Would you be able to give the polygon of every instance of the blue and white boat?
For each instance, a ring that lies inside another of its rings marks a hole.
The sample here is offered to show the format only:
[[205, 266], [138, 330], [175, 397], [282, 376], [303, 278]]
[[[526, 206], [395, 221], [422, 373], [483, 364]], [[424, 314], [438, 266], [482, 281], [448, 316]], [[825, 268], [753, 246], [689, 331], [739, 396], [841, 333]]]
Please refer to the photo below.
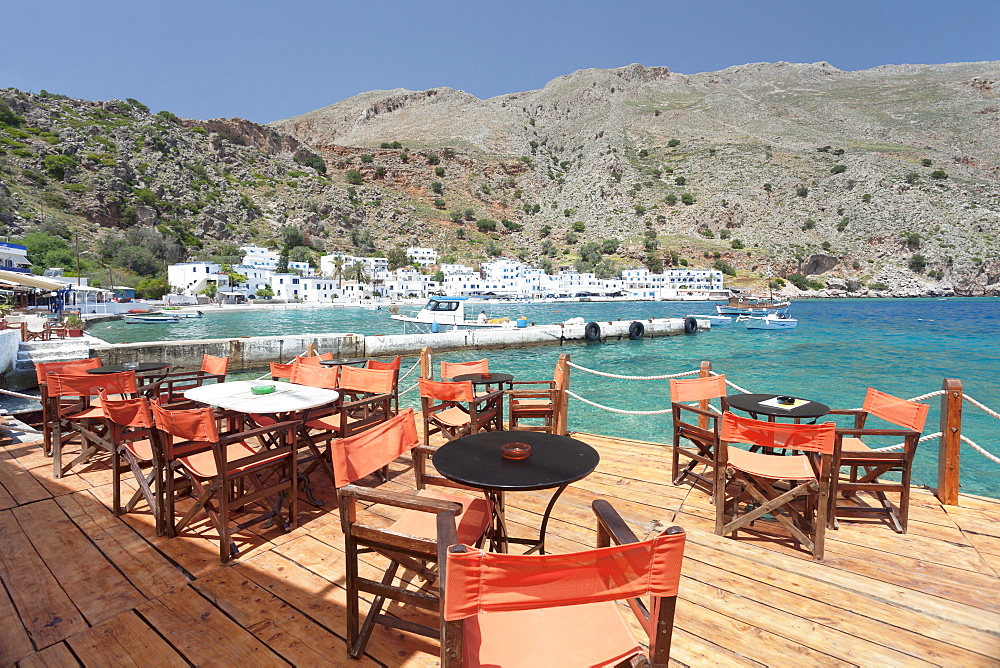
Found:
[[789, 330], [797, 327], [797, 320], [784, 313], [770, 313], [765, 316], [739, 316], [737, 320], [745, 322], [746, 329], [765, 330]]
[[431, 298], [415, 316], [396, 314], [389, 315], [392, 319], [413, 327], [421, 332], [432, 332], [474, 329], [499, 329], [504, 328], [527, 327], [527, 322], [522, 319], [512, 320], [508, 317], [498, 318], [480, 317], [474, 320], [466, 320], [465, 304], [469, 297], [436, 296]]

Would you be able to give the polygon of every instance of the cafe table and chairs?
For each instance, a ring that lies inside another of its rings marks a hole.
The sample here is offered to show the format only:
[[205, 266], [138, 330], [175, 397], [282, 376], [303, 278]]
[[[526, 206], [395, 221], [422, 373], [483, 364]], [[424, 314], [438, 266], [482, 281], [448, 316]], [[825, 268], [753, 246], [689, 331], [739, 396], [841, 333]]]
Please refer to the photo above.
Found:
[[[482, 490], [491, 506], [492, 520], [489, 536], [491, 549], [506, 553], [511, 542], [528, 546], [527, 554], [534, 552], [545, 553], [545, 534], [552, 511], [559, 497], [569, 485], [586, 477], [595, 470], [600, 461], [599, 453], [587, 443], [570, 437], [538, 432], [493, 431], [459, 438], [437, 448], [432, 457], [434, 467], [445, 478], [466, 487]], [[511, 537], [508, 529], [505, 514], [505, 495], [510, 492], [525, 492], [554, 489], [543, 514], [537, 538]]]
[[364, 367], [368, 362], [367, 358], [331, 358], [329, 359], [324, 359], [320, 361], [320, 365], [327, 367], [351, 366], [358, 367]]
[[513, 375], [505, 373], [489, 372], [479, 372], [477, 373], [465, 373], [457, 375], [451, 379], [455, 382], [471, 382], [476, 389], [482, 387], [486, 392], [490, 392], [493, 387], [497, 390], [507, 390], [512, 389], [512, 384], [514, 379]]
[[804, 398], [788, 395], [760, 393], [730, 395], [726, 397], [730, 409], [735, 409], [747, 413], [754, 419], [763, 419], [770, 421], [789, 419], [796, 423], [800, 423], [804, 420], [809, 420], [814, 423], [817, 419], [826, 415], [831, 411], [830, 407], [822, 403]]
[[49, 401], [47, 386], [47, 375], [52, 372], [59, 373], [85, 373], [87, 369], [101, 366], [101, 359], [95, 358], [77, 360], [35, 363], [36, 381], [38, 386], [42, 411], [43, 435], [43, 452], [46, 456], [50, 456], [52, 451], [51, 438], [53, 430], [57, 427], [58, 416], [62, 413], [78, 410], [79, 398], [68, 398], [63, 403]]
[[503, 393], [498, 391], [477, 396], [470, 382], [442, 382], [420, 378], [418, 380], [424, 428], [424, 444], [429, 445], [430, 436], [438, 432], [447, 440], [452, 440], [461, 436], [474, 434], [483, 431], [498, 431], [503, 429]]

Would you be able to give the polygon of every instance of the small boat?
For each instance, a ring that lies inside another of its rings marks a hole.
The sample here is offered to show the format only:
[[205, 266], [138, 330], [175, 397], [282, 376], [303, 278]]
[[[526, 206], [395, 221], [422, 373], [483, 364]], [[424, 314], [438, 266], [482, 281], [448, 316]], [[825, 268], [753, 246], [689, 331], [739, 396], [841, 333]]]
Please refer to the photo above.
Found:
[[168, 323], [177, 323], [181, 319], [176, 315], [134, 315], [123, 315], [123, 319], [126, 324], [145, 324]]
[[173, 312], [165, 315], [169, 317], [186, 318], [200, 318], [204, 316], [202, 311], [198, 310], [193, 312]]
[[790, 305], [790, 300], [784, 300], [778, 301], [774, 299], [769, 282], [768, 287], [769, 293], [768, 297], [754, 297], [749, 293], [739, 292], [733, 289], [734, 293], [729, 298], [727, 304], [716, 306], [717, 314], [722, 315], [734, 315], [763, 316], [769, 313], [786, 313]]
[[441, 331], [448, 331], [470, 329], [495, 329], [521, 327], [527, 327], [527, 321], [522, 319], [513, 321], [509, 318], [481, 318], [474, 320], [466, 320], [465, 313], [465, 303], [468, 297], [455, 297], [435, 296], [430, 298], [420, 311], [414, 316], [401, 315], [397, 313], [391, 314], [390, 318], [415, 327], [418, 331], [435, 333]]
[[686, 316], [689, 318], [694, 318], [697, 320], [708, 320], [713, 327], [727, 326], [733, 324], [733, 317], [725, 315], [695, 314]]
[[739, 316], [736, 321], [744, 321], [747, 329], [768, 330], [787, 330], [797, 328], [797, 320], [784, 313], [770, 313], [764, 316]]

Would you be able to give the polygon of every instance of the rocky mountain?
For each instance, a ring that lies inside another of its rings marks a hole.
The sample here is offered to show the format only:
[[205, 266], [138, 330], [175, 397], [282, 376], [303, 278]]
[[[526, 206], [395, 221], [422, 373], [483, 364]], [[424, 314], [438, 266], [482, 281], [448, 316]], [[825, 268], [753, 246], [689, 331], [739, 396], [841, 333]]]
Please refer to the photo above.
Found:
[[[715, 264], [739, 271], [737, 281], [769, 271], [794, 278], [800, 287], [856, 292], [889, 289], [897, 294], [998, 292], [1000, 227], [1000, 62], [888, 66], [857, 72], [843, 72], [827, 64], [758, 63], [690, 76], [640, 64], [612, 70], [582, 70], [553, 80], [545, 88], [482, 100], [455, 89], [372, 91], [266, 127], [242, 120], [187, 121], [151, 113], [129, 102], [91, 103], [0, 91], [23, 125], [0, 127], [0, 162], [8, 196], [0, 188], [0, 213], [15, 230], [38, 218], [47, 192], [64, 196], [64, 212], [99, 237], [122, 227], [122, 212], [135, 211], [133, 224], [154, 224], [191, 252], [210, 250], [223, 242], [270, 241], [281, 226], [299, 227], [317, 250], [388, 251], [398, 244], [430, 245], [459, 262], [504, 253], [551, 267], [578, 265], [607, 274], [630, 265]], [[52, 154], [73, 158], [61, 182], [51, 177]], [[32, 178], [31, 171], [50, 177], [44, 186]]]

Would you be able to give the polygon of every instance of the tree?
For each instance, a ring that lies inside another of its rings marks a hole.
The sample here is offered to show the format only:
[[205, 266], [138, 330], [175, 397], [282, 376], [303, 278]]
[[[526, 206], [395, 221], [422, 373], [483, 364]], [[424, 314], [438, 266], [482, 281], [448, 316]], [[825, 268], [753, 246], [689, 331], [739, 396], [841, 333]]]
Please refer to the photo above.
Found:
[[334, 259], [333, 266], [334, 264], [333, 276], [337, 281], [338, 291], [341, 287], [344, 274], [344, 269], [346, 262], [343, 256], [338, 256]]
[[433, 153], [427, 155], [427, 163], [431, 165], [438, 165], [440, 162], [440, 157]]
[[389, 268], [391, 270], [408, 265], [409, 261], [405, 251], [399, 247], [394, 247], [387, 252], [386, 256], [388, 260]]
[[911, 171], [906, 174], [904, 178], [905, 182], [910, 185], [915, 185], [919, 180], [919, 174]]
[[574, 232], [580, 233], [584, 232], [586, 228], [585, 224], [581, 221], [576, 221], [571, 225], [571, 230]]
[[361, 185], [363, 182], [363, 178], [361, 173], [357, 170], [353, 169], [349, 169], [345, 174], [345, 180], [349, 183], [353, 185]]
[[273, 298], [274, 294], [273, 288], [268, 284], [257, 290], [256, 294], [259, 298], [268, 299]]
[[218, 292], [218, 286], [214, 283], [208, 283], [203, 290], [198, 293], [203, 294], [209, 298], [210, 300], [214, 300]]
[[679, 176], [675, 178], [675, 184], [681, 186], [685, 185], [686, 183], [686, 178], [682, 176]]
[[926, 158], [921, 160], [921, 162], [922, 166], [926, 167], [930, 167], [933, 163], [931, 159]]
[[352, 263], [349, 269], [349, 274], [359, 283], [369, 283], [371, 279], [366, 270], [367, 268], [365, 263], [360, 261]]
[[807, 197], [809, 193], [809, 188], [805, 186], [799, 186], [796, 190], [796, 195], [803, 198]]
[[551, 234], [552, 228], [550, 225], [543, 225], [539, 231], [539, 236], [542, 238], [546, 238]]
[[601, 246], [601, 250], [603, 254], [607, 255], [611, 255], [617, 252], [618, 248], [620, 244], [619, 240], [615, 238], [608, 238], [603, 241]]
[[653, 252], [648, 252], [646, 255], [645, 264], [648, 270], [652, 273], [660, 273], [663, 269], [663, 262], [659, 253]]
[[445, 278], [444, 272], [442, 270], [438, 270], [433, 276], [434, 281], [440, 284], [444, 282]]
[[673, 139], [669, 140], [668, 145], [670, 147], [675, 147], [679, 145], [680, 145], [680, 140], [676, 139]]
[[67, 155], [47, 155], [44, 161], [44, 167], [49, 174], [62, 181], [65, 177], [66, 170], [73, 168], [77, 165], [77, 161], [75, 157]]
[[443, 184], [439, 181], [435, 181], [430, 184], [431, 191], [437, 194], [443, 194]]
[[737, 273], [735, 268], [728, 262], [722, 259], [718, 259], [714, 262], [713, 267], [714, 269], [720, 271], [724, 274], [730, 276], [736, 276]]
[[838, 174], [842, 173], [846, 171], [846, 165], [838, 164], [831, 168], [831, 174]]
[[910, 257], [907, 264], [910, 270], [916, 273], [923, 273], [927, 265], [926, 258], [921, 254], [915, 254]]
[[673, 206], [677, 204], [678, 199], [675, 195], [671, 194], [667, 195], [664, 201], [669, 206]]
[[484, 246], [484, 252], [489, 256], [494, 257], [498, 257], [502, 254], [502, 250], [500, 246], [493, 240], [489, 240]]
[[476, 224], [480, 232], [491, 232], [496, 230], [496, 221], [488, 219], [480, 219]]
[[169, 291], [169, 287], [165, 278], [145, 278], [139, 281], [136, 290], [137, 294], [145, 299], [160, 299]]
[[681, 198], [682, 203], [685, 205], [691, 205], [696, 202], [696, 198], [689, 193], [684, 193]]
[[447, 204], [446, 200], [442, 198], [436, 198], [433, 203], [434, 207], [440, 210], [444, 210], [446, 208]]
[[932, 172], [930, 176], [935, 179], [948, 179], [948, 174], [944, 170], [939, 169]]

